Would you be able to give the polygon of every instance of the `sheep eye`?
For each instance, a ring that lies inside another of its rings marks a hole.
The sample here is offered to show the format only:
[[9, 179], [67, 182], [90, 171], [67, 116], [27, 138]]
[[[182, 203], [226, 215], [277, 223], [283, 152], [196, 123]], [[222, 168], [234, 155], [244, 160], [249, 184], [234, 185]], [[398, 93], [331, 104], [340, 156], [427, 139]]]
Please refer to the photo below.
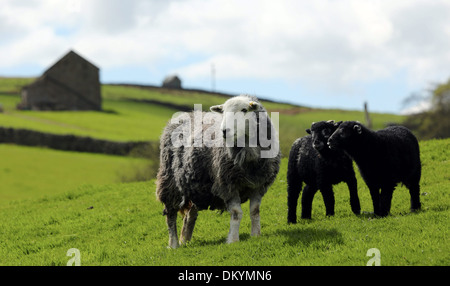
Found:
[[322, 135], [324, 136], [328, 136], [329, 134], [328, 130], [327, 129], [323, 129], [325, 130], [322, 130]]
[[241, 110], [241, 112], [246, 113], [247, 113], [247, 108], [246, 110], [245, 108]]

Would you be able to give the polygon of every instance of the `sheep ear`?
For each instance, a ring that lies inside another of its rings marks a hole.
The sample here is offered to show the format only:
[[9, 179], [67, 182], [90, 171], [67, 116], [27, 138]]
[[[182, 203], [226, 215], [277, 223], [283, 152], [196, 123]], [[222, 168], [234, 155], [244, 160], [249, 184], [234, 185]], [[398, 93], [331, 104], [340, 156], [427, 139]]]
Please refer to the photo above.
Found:
[[223, 113], [223, 105], [214, 105], [216, 106], [211, 106], [210, 109], [212, 112]]
[[306, 129], [306, 132], [309, 134], [311, 134], [311, 130], [310, 129]]
[[362, 130], [361, 125], [355, 124], [357, 125], [354, 125], [353, 129], [359, 134], [363, 133], [362, 132]]
[[250, 101], [249, 106], [249, 110], [256, 111], [254, 110], [258, 110], [259, 106], [259, 105], [258, 103], [254, 101]]
[[335, 126], [337, 127], [341, 125], [340, 124], [344, 121], [337, 121], [339, 122], [335, 122], [334, 125]]

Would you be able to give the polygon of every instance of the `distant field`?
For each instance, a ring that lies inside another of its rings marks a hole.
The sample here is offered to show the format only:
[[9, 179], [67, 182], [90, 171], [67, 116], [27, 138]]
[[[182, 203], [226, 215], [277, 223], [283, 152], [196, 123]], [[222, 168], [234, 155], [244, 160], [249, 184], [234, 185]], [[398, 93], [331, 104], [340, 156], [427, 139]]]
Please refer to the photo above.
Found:
[[[280, 172], [275, 182], [263, 199], [261, 207], [261, 238], [250, 237], [250, 223], [248, 203], [243, 205], [244, 214], [240, 229], [240, 242], [228, 245], [225, 241], [229, 226], [229, 215], [226, 211], [221, 215], [212, 211], [201, 211], [191, 243], [176, 250], [166, 248], [168, 237], [165, 219], [161, 212], [163, 207], [155, 198], [155, 180], [139, 183], [113, 184], [102, 186], [82, 186], [63, 193], [38, 199], [18, 201], [0, 206], [0, 265], [66, 265], [70, 258], [65, 255], [70, 248], [77, 248], [80, 252], [81, 265], [182, 265], [186, 266], [205, 265], [226, 266], [257, 265], [346, 265], [365, 266], [371, 257], [365, 255], [370, 248], [379, 248], [381, 266], [396, 265], [433, 265], [450, 266], [449, 220], [450, 216], [450, 139], [420, 142], [423, 171], [421, 186], [422, 211], [413, 214], [409, 213], [409, 193], [405, 187], [398, 186], [393, 196], [391, 215], [385, 218], [375, 218], [369, 214], [356, 216], [350, 211], [348, 190], [344, 183], [335, 186], [336, 212], [335, 217], [326, 217], [322, 198], [318, 192], [313, 203], [312, 220], [301, 220], [295, 225], [287, 225], [286, 220], [286, 175], [287, 159], [283, 159]], [[357, 172], [358, 187], [362, 211], [373, 212], [369, 191]], [[178, 227], [182, 224], [179, 218]]]
[[[288, 156], [290, 148], [293, 142], [298, 138], [306, 135], [305, 129], [310, 128], [312, 122], [327, 120], [343, 121], [350, 120], [359, 121], [363, 123], [365, 122], [364, 113], [359, 111], [333, 110], [313, 110], [295, 114], [288, 114], [280, 113], [280, 123], [279, 132], [281, 149], [284, 156]], [[373, 129], [381, 129], [387, 126], [385, 124], [394, 123], [400, 123], [404, 117], [392, 114], [371, 113], [371, 117], [373, 125]]]
[[[227, 97], [211, 94], [186, 91], [149, 89], [111, 85], [102, 85], [103, 108], [106, 112], [77, 112], [67, 111], [53, 112], [31, 111], [18, 111], [14, 108], [20, 100], [20, 96], [1, 93], [5, 91], [14, 91], [18, 93], [21, 84], [32, 81], [29, 79], [0, 79], [0, 103], [4, 106], [6, 112], [0, 115], [0, 126], [31, 129], [56, 134], [71, 134], [118, 141], [141, 141], [146, 140], [157, 141], [164, 127], [168, 121], [177, 110], [157, 104], [151, 104], [140, 102], [134, 102], [129, 100], [152, 100], [164, 103], [171, 103], [193, 108], [194, 104], [202, 104], [204, 110], [208, 110], [210, 106], [223, 103]], [[279, 133], [282, 153], [286, 156], [289, 152], [291, 145], [295, 139], [306, 134], [305, 129], [310, 127], [312, 122], [331, 119], [336, 120], [357, 120], [365, 123], [364, 113], [360, 111], [334, 110], [315, 109], [287, 104], [262, 101], [268, 112], [279, 112]], [[400, 122], [405, 118], [399, 115], [371, 113], [374, 129], [383, 128], [387, 123]]]
[[31, 83], [36, 79], [34, 78], [18, 78], [0, 77], [0, 93], [7, 93], [18, 94], [22, 88], [22, 87]]
[[110, 156], [99, 154], [80, 153], [59, 151], [41, 148], [28, 147], [5, 144], [0, 144], [0, 205], [7, 203], [13, 200], [30, 199], [67, 192], [76, 188], [82, 185], [99, 185], [117, 183], [131, 175], [136, 169], [143, 168], [148, 164], [146, 160], [128, 157]]
[[[77, 112], [69, 111], [23, 111], [9, 110], [5, 113], [0, 113], [0, 126], [30, 129], [45, 132], [57, 134], [72, 134], [116, 141], [132, 141], [157, 140], [161, 133], [162, 129], [175, 111], [169, 108], [154, 105], [131, 102], [112, 100], [103, 100], [103, 107], [107, 112], [81, 111]], [[18, 102], [17, 98], [11, 100], [11, 96], [0, 95], [0, 102], [6, 102], [5, 106], [16, 105], [11, 102]]]
[[[223, 103], [227, 97], [202, 93], [186, 91], [150, 89], [112, 85], [102, 85], [103, 106], [104, 112], [87, 111], [83, 112], [63, 111], [56, 112], [44, 111], [18, 111], [15, 106], [20, 102], [19, 92], [22, 86], [33, 81], [33, 79], [21, 78], [0, 78], [0, 102], [3, 106], [4, 113], [0, 113], [0, 126], [29, 129], [56, 134], [72, 134], [116, 141], [158, 141], [163, 128], [177, 110], [157, 104], [151, 104], [129, 100], [155, 100], [161, 103], [172, 103], [178, 105], [192, 106], [196, 103], [202, 103], [206, 110], [212, 105]], [[59, 184], [53, 184], [52, 177], [56, 180], [64, 178], [53, 175], [65, 170], [59, 166], [83, 166], [77, 163], [72, 165], [59, 162], [55, 158], [62, 158], [68, 155], [67, 162], [76, 161], [78, 154], [74, 153], [54, 153], [50, 150], [42, 149], [31, 149], [1, 145], [1, 157], [4, 168], [14, 170], [4, 180], [4, 186], [8, 186], [13, 192], [5, 193], [4, 189], [0, 191], [0, 197], [23, 198], [42, 193], [48, 194], [58, 191]], [[357, 111], [327, 110], [319, 110], [279, 103], [264, 102], [265, 107], [271, 112], [279, 112], [279, 131], [282, 155], [287, 156], [289, 152], [291, 145], [295, 139], [306, 134], [304, 130], [310, 126], [311, 122], [330, 119], [339, 120], [358, 120], [364, 123], [364, 113]], [[92, 160], [99, 171], [98, 175], [94, 176], [95, 172], [89, 168], [81, 169], [79, 174], [73, 171], [72, 185], [69, 177], [66, 185], [71, 187], [75, 186], [75, 182], [87, 183], [96, 182], [110, 182], [116, 175], [112, 169], [117, 168], [116, 162], [122, 160], [118, 158], [98, 157], [80, 154], [80, 158]], [[387, 122], [399, 122], [403, 117], [390, 114], [371, 114], [375, 128], [382, 128]], [[24, 180], [17, 184], [17, 178], [22, 174], [27, 174], [25, 178], [41, 179], [49, 184], [41, 186], [33, 180]], [[30, 159], [34, 162], [40, 162], [40, 167], [32, 168], [33, 164], [27, 164]], [[133, 172], [144, 172], [144, 169], [136, 167]], [[0, 169], [0, 175], [6, 176], [5, 172]], [[100, 158], [112, 164], [105, 163], [102, 168], [103, 162]], [[105, 176], [109, 176], [106, 180], [101, 180]]]
[[[212, 93], [205, 93], [187, 90], [165, 89], [147, 88], [104, 84], [106, 85], [102, 85], [102, 96], [106, 99], [130, 99], [151, 100], [155, 100], [164, 103], [170, 103], [180, 105], [190, 106], [193, 107], [193, 104], [202, 104], [203, 110], [208, 111], [210, 106], [221, 104], [229, 97], [225, 95], [219, 95]], [[297, 106], [289, 104], [262, 100], [263, 104], [269, 111], [280, 110], [287, 110], [299, 107]]]

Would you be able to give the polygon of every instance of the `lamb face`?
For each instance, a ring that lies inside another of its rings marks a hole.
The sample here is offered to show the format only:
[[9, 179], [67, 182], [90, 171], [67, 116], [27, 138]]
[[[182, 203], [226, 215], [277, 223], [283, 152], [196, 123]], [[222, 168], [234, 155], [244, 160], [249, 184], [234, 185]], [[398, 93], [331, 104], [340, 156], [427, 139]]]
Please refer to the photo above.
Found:
[[362, 128], [360, 122], [348, 121], [342, 123], [337, 129], [328, 139], [327, 145], [331, 149], [343, 148], [347, 147], [352, 144], [355, 138], [362, 134]]
[[312, 138], [312, 142], [313, 148], [320, 152], [324, 150], [324, 148], [327, 148], [327, 142], [329, 138], [342, 122], [343, 121], [337, 122], [332, 121], [334, 120], [328, 120], [330, 121], [313, 122], [311, 126], [311, 128], [306, 130], [308, 134], [311, 134]]

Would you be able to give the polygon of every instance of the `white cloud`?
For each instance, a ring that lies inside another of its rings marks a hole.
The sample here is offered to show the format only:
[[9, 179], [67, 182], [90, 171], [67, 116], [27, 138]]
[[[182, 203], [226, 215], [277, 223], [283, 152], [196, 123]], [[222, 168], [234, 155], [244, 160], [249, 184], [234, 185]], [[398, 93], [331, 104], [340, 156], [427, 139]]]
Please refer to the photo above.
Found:
[[[211, 64], [215, 64], [219, 76], [224, 79], [243, 78], [264, 79], [275, 78], [343, 89], [351, 87], [354, 83], [369, 82], [391, 77], [403, 70], [408, 76], [409, 84], [414, 87], [426, 85], [430, 81], [443, 80], [450, 75], [450, 2], [446, 0], [438, 1], [410, 0], [388, 1], [359, 1], [355, 0], [333, 1], [322, 0], [314, 1], [285, 1], [185, 0], [173, 1], [65, 0], [26, 1], [8, 0], [0, 12], [0, 32], [4, 35], [0, 41], [0, 61], [3, 69], [29, 63], [47, 66], [70, 48], [74, 48], [105, 70], [126, 66], [134, 66], [154, 68], [163, 67], [166, 62], [171, 62], [171, 71], [180, 73], [183, 78], [194, 79], [209, 77]], [[192, 55], [196, 55], [197, 61], [189, 60]]]
[[[207, 16], [199, 15], [198, 23], [205, 23], [206, 27], [198, 26], [204, 38], [198, 37], [200, 45], [193, 47], [212, 54], [207, 60], [184, 67], [180, 70], [188, 77], [208, 76], [210, 63], [214, 62], [224, 77], [255, 77], [262, 78], [273, 77], [326, 83], [337, 86], [344, 86], [356, 81], [368, 81], [391, 77], [401, 69], [407, 69], [411, 79], [411, 83], [427, 81], [437, 76], [444, 77], [449, 75], [441, 67], [450, 63], [448, 53], [450, 46], [449, 40], [450, 8], [448, 2], [418, 3], [416, 7], [412, 1], [398, 2], [396, 6], [386, 2], [370, 1], [312, 1], [308, 2], [290, 1], [259, 2], [258, 8], [245, 11], [246, 6], [242, 8], [240, 13], [246, 16], [236, 18], [234, 25], [225, 25], [219, 21], [209, 21]], [[415, 40], [421, 37], [422, 31], [408, 28], [417, 26], [429, 26], [433, 31], [433, 35], [426, 37], [427, 44], [418, 45]], [[433, 41], [436, 36], [445, 40]], [[439, 18], [434, 18], [436, 10]], [[212, 13], [207, 9], [205, 14]], [[434, 6], [427, 9], [427, 5]]]
[[431, 108], [431, 104], [430, 100], [424, 100], [410, 107], [401, 110], [400, 114], [404, 115], [408, 115], [420, 113], [428, 110]]

